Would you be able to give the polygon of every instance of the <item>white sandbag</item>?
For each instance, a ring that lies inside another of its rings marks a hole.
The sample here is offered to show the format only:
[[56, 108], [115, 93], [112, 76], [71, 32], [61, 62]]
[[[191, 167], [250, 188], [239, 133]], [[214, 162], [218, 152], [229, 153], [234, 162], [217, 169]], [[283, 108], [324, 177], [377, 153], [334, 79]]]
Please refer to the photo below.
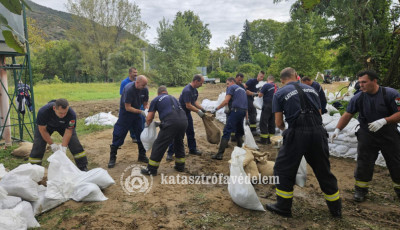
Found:
[[330, 123], [333, 119], [332, 116], [331, 116], [327, 113], [326, 113], [322, 115], [322, 121], [324, 126], [325, 126]]
[[0, 229], [3, 230], [26, 230], [27, 228], [27, 224], [18, 212], [14, 210], [10, 209], [2, 209], [4, 210], [0, 210]]
[[94, 115], [86, 118], [85, 121], [85, 125], [90, 125], [92, 124], [106, 126], [114, 126], [118, 119], [117, 117], [112, 115], [111, 112], [106, 113], [102, 112], [99, 113]]
[[21, 201], [17, 206], [13, 208], [13, 210], [20, 214], [20, 215], [24, 221], [27, 225], [28, 228], [35, 228], [40, 227], [40, 225], [35, 218], [33, 212], [32, 206], [29, 202], [25, 201]]
[[33, 201], [38, 199], [38, 182], [41, 181], [44, 175], [44, 167], [37, 165], [33, 165], [29, 163], [27, 164], [23, 164], [19, 166], [5, 175], [0, 182], [0, 186], [1, 186], [7, 191], [9, 195], [21, 197], [23, 199], [29, 201]]
[[329, 143], [331, 142], [328, 143], [329, 149], [333, 149], [338, 145], [335, 143]]
[[244, 133], [245, 131], [244, 140], [244, 145], [249, 148], [255, 149], [259, 149], [255, 141], [249, 126], [248, 125], [244, 125]]
[[255, 97], [253, 103], [254, 107], [257, 109], [261, 110], [263, 106], [263, 98], [261, 97]]
[[104, 189], [114, 184], [115, 184], [115, 182], [112, 177], [111, 177], [107, 171], [101, 168], [96, 168], [86, 172], [85, 172], [75, 180], [77, 185], [84, 183], [92, 183], [96, 185], [102, 189]]
[[333, 119], [329, 124], [325, 126], [325, 129], [329, 132], [334, 131], [337, 125], [340, 118], [341, 117], [336, 117], [334, 116], [332, 117]]
[[155, 123], [153, 120], [148, 127], [144, 128], [140, 136], [140, 139], [146, 151], [150, 150], [153, 144], [157, 137], [157, 133]]
[[304, 156], [303, 156], [298, 169], [296, 176], [296, 185], [301, 186], [299, 187], [304, 187], [306, 183], [307, 175], [307, 163]]
[[99, 201], [103, 201], [107, 200], [107, 199], [96, 184], [90, 183], [80, 183], [75, 189], [73, 195], [72, 194], [72, 199], [78, 202], [81, 201], [92, 202]]
[[345, 145], [339, 145], [335, 147], [334, 151], [339, 154], [342, 155], [344, 155], [349, 149], [349, 147]]
[[[2, 200], [6, 198], [8, 194], [6, 190], [1, 186], [0, 187], [0, 203], [1, 201]], [[1, 209], [1, 205], [0, 207]]]
[[4, 199], [0, 200], [0, 209], [11, 209], [18, 205], [22, 200], [20, 197], [12, 196], [6, 196]]
[[0, 180], [2, 178], [8, 173], [5, 168], [3, 164], [0, 164]]
[[246, 174], [243, 167], [243, 161], [247, 151], [239, 147], [235, 147], [231, 155], [230, 173], [230, 177], [228, 186], [228, 190], [231, 197], [234, 202], [238, 205], [244, 208], [254, 210], [261, 211], [265, 211], [251, 183], [250, 178]]
[[343, 157], [356, 159], [357, 153], [357, 148], [349, 148], [347, 152], [344, 154], [343, 153]]
[[31, 202], [32, 206], [33, 212], [35, 216], [50, 210], [60, 205], [69, 200], [70, 199], [50, 199], [45, 197], [46, 189], [46, 187], [42, 185], [40, 185], [38, 189], [39, 197], [39, 198], [37, 201]]
[[332, 112], [339, 112], [335, 107], [330, 104], [328, 104], [326, 105], [327, 113], [328, 114], [330, 114]]
[[386, 162], [382, 154], [380, 153], [382, 152], [380, 152], [376, 161], [375, 164], [383, 167], [386, 167]]

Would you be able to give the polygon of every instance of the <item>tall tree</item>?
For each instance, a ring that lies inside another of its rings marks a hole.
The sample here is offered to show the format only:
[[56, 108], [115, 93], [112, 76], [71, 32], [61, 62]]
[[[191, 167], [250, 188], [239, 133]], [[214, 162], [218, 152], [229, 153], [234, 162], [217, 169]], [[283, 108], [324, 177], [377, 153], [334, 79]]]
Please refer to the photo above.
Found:
[[271, 57], [274, 53], [275, 44], [280, 34], [285, 23], [275, 21], [270, 19], [268, 20], [263, 19], [259, 19], [252, 22], [250, 24], [251, 44], [252, 42], [254, 52], [260, 52]]
[[231, 59], [238, 60], [239, 44], [240, 38], [238, 36], [232, 35], [225, 41], [225, 45], [228, 47], [226, 49], [228, 54]]
[[247, 18], [244, 24], [243, 31], [241, 34], [239, 45], [238, 59], [240, 63], [250, 63], [252, 62], [250, 45], [251, 41], [250, 26], [249, 20], [248, 22]]

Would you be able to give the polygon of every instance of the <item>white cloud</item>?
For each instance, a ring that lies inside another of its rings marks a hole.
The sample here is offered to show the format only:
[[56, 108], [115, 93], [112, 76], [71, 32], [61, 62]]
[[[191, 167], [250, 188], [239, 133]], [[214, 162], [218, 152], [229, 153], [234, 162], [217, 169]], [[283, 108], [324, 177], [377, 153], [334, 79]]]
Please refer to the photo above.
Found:
[[[148, 24], [151, 28], [146, 33], [146, 38], [153, 44], [156, 40], [157, 34], [156, 30], [159, 25], [159, 21], [165, 18], [172, 22], [175, 16], [178, 11], [192, 10], [198, 15], [203, 22], [209, 24], [209, 28], [212, 34], [210, 46], [212, 49], [223, 46], [226, 39], [233, 35], [238, 35], [242, 32], [244, 23], [246, 19], [250, 21], [258, 19], [271, 19], [282, 22], [290, 20], [289, 11], [291, 6], [295, 0], [283, 1], [278, 4], [273, 4], [273, 0], [188, 0], [184, 1], [180, 0], [138, 0], [134, 2], [141, 8], [142, 20]], [[65, 5], [68, 0], [31, 0], [37, 3], [56, 10], [66, 11]]]

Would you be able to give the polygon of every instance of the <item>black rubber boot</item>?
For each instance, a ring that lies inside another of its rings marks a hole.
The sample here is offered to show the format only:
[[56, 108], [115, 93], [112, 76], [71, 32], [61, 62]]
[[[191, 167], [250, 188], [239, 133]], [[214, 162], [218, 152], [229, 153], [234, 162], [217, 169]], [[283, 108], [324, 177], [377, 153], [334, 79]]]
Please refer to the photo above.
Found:
[[227, 139], [221, 138], [220, 144], [219, 148], [218, 153], [210, 157], [213, 159], [221, 160], [223, 159], [223, 155], [226, 147], [228, 144], [229, 140]]
[[202, 152], [197, 149], [193, 149], [195, 150], [191, 150], [190, 149], [189, 154], [195, 155], [199, 155], [198, 156], [202, 155]]
[[148, 164], [147, 168], [142, 168], [141, 170], [141, 174], [145, 175], [149, 175], [156, 176], [157, 174], [158, 167], [149, 165]]
[[356, 186], [355, 187], [355, 193], [353, 199], [354, 197], [354, 201], [359, 202], [363, 202], [365, 200], [365, 196], [366, 196], [368, 192], [368, 188], [363, 188]]
[[110, 159], [108, 164], [108, 168], [113, 168], [115, 166], [117, 153], [118, 149], [118, 147], [113, 145], [110, 145]]
[[332, 202], [330, 201], [326, 201], [327, 204], [330, 212], [333, 217], [337, 218], [341, 218], [342, 216], [342, 205], [341, 198], [340, 198], [337, 200]]
[[273, 204], [267, 204], [266, 207], [267, 210], [273, 212], [282, 216], [288, 217], [292, 217], [291, 209], [292, 203], [293, 198], [290, 198], [286, 199], [279, 196], [277, 196], [277, 202]]
[[146, 150], [145, 150], [143, 145], [140, 141], [138, 144], [138, 149], [139, 153], [138, 160], [140, 162], [148, 163], [149, 161], [149, 160], [146, 155]]
[[267, 144], [267, 138], [260, 137], [260, 139], [256, 141], [256, 142], [260, 144], [265, 145]]
[[175, 163], [174, 169], [179, 172], [184, 172], [185, 167], [185, 163]]
[[[77, 167], [82, 171], [87, 172], [88, 170], [87, 166], [80, 166], [82, 167]], [[115, 162], [114, 163], [115, 165]]]
[[232, 143], [233, 142], [236, 142], [236, 136], [232, 135], [230, 139]]
[[267, 145], [271, 144], [271, 141], [269, 136], [266, 140], [266, 144], [269, 144]]
[[243, 148], [243, 142], [244, 144], [243, 137], [244, 136], [239, 136], [241, 137], [236, 137], [237, 142], [237, 146], [241, 148], [242, 146]]

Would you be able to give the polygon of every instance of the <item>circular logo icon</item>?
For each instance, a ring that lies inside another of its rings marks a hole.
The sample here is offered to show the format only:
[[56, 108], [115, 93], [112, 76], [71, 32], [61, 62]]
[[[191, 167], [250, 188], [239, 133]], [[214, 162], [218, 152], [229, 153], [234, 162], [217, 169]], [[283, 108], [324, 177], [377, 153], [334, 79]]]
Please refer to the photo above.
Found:
[[153, 183], [153, 178], [151, 174], [149, 178], [148, 178], [142, 174], [140, 172], [142, 168], [145, 168], [143, 166], [134, 164], [127, 167], [123, 172], [120, 177], [120, 183], [124, 192], [130, 195], [133, 193], [142, 193], [146, 194], [151, 190]]

